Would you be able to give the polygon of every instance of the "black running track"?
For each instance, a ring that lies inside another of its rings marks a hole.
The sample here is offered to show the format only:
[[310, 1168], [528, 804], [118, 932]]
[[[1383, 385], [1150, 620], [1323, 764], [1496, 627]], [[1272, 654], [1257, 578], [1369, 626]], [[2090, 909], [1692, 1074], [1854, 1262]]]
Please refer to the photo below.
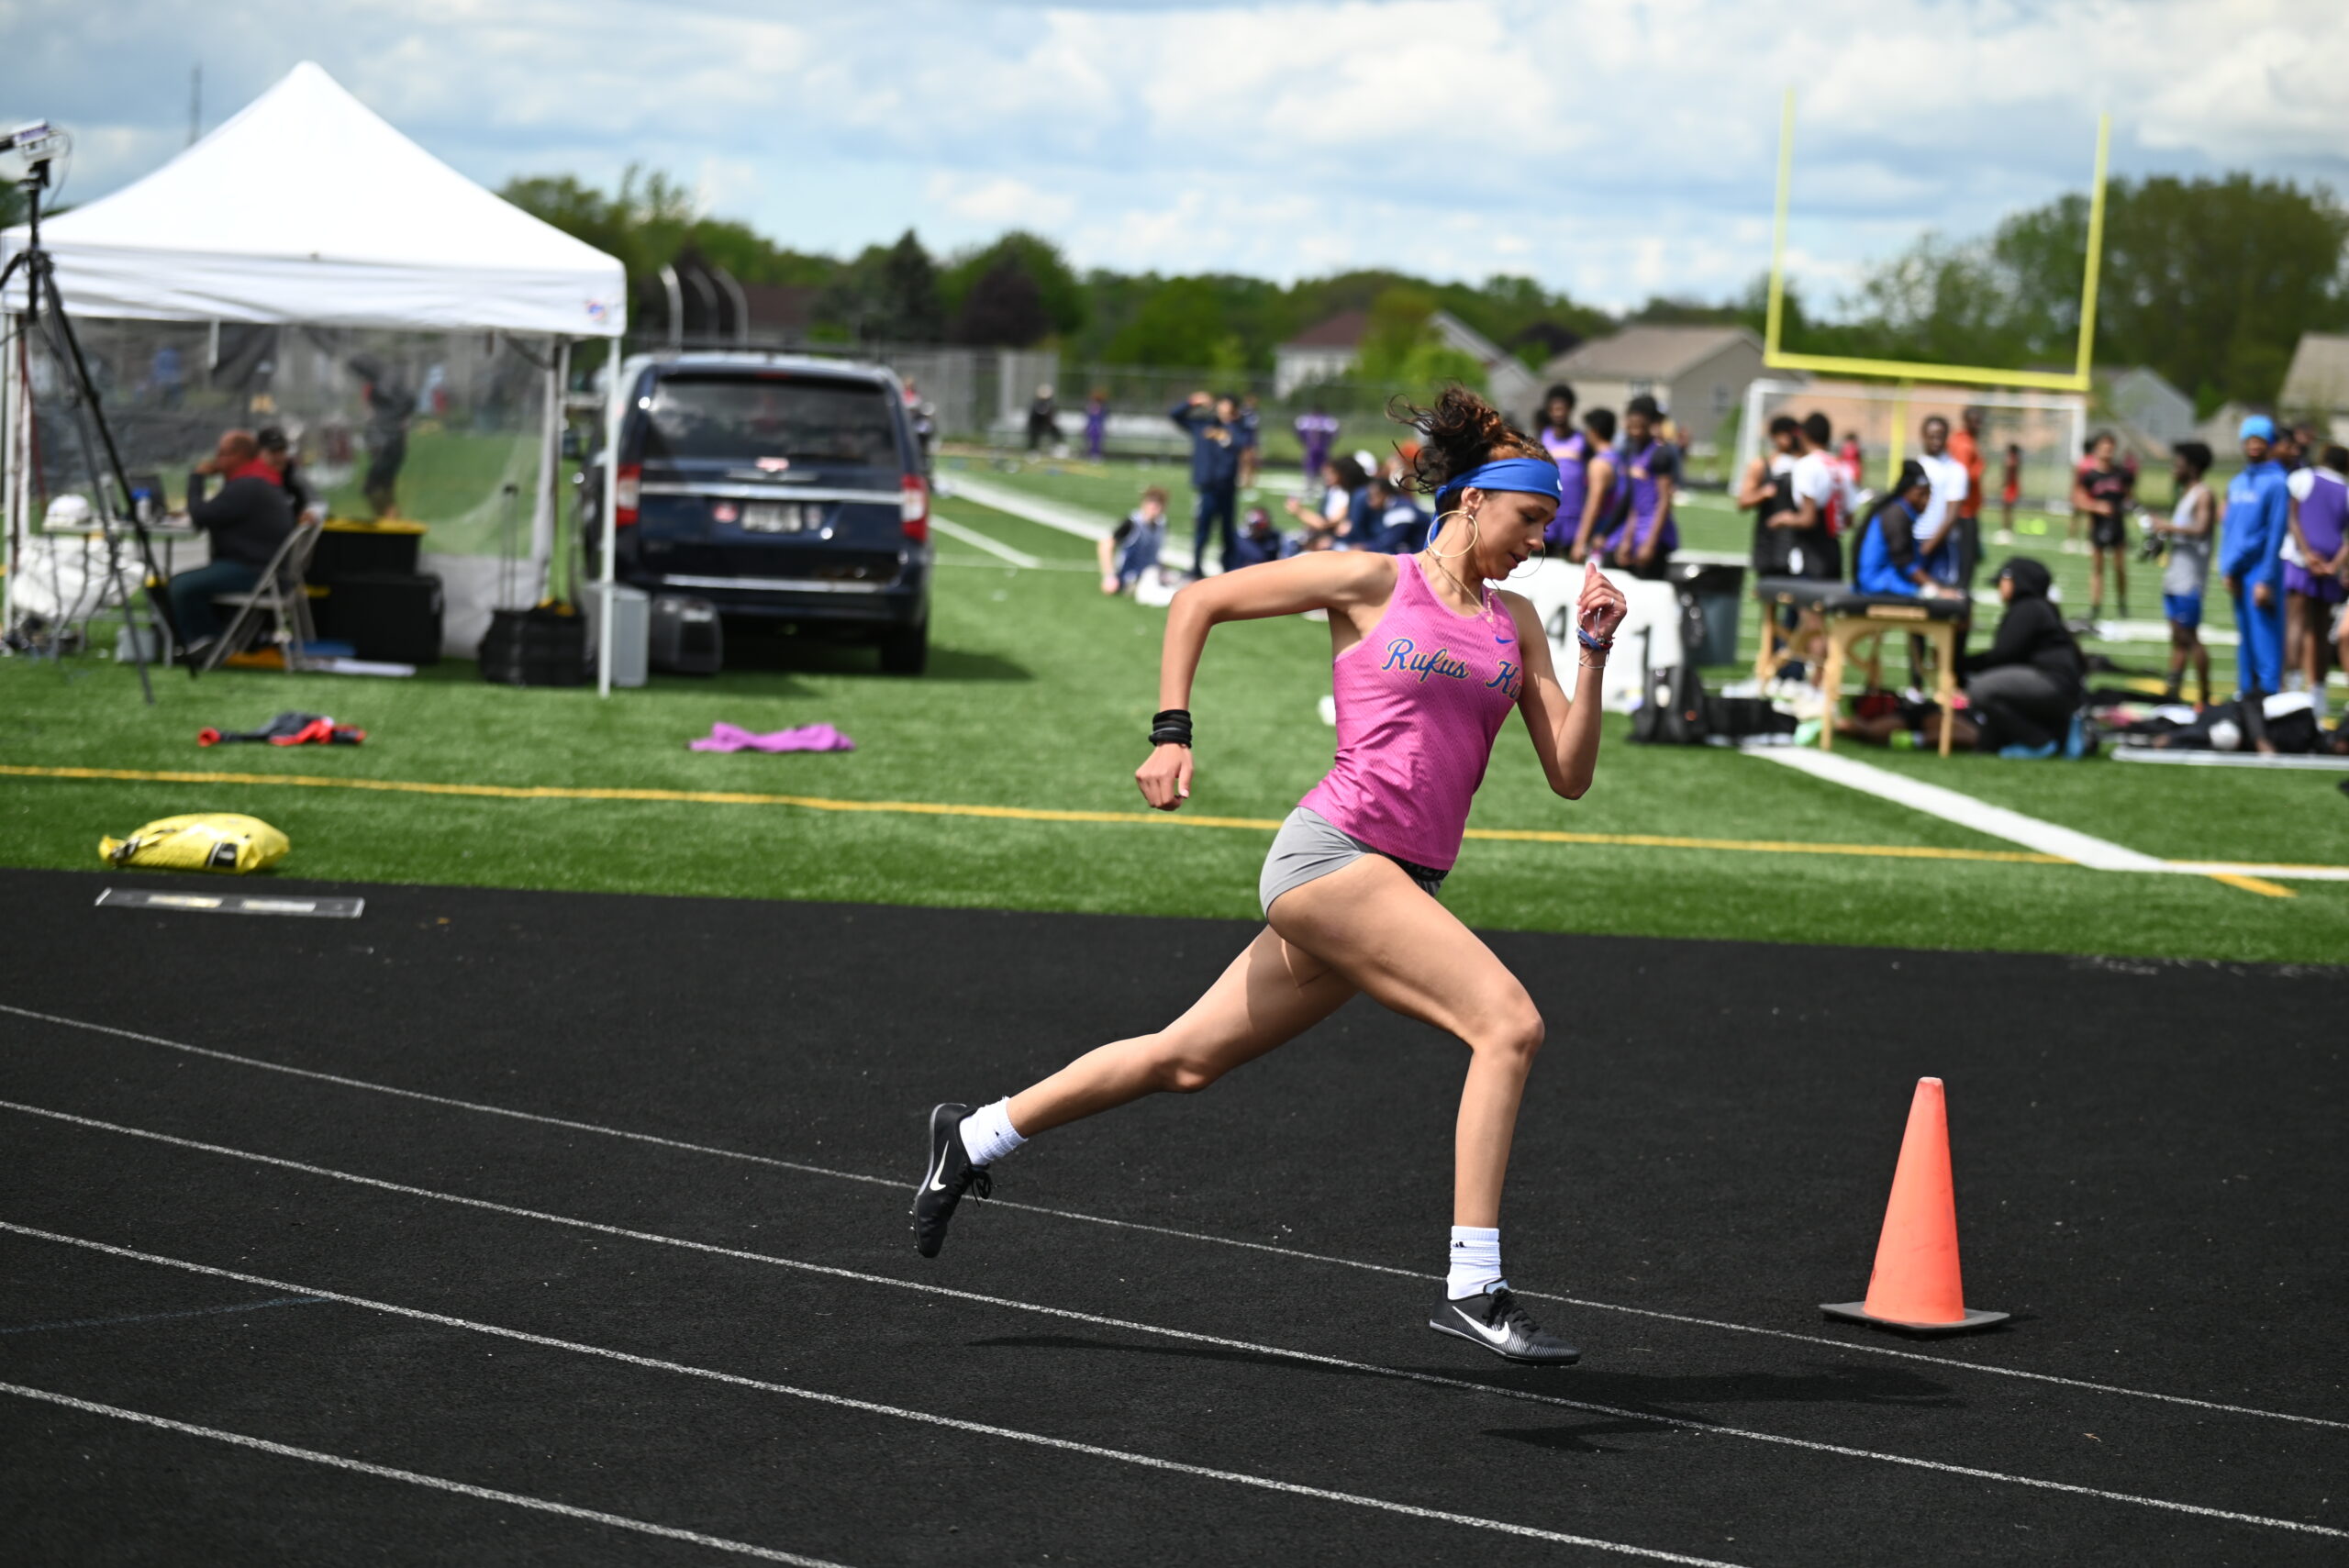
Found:
[[[1043, 1139], [998, 1168], [997, 1203], [966, 1208], [941, 1260], [916, 1258], [904, 1218], [931, 1101], [1001, 1095], [1093, 1042], [1153, 1027], [1195, 995], [1249, 933], [1208, 922], [376, 886], [353, 922], [94, 909], [100, 887], [183, 882], [10, 872], [0, 1052], [0, 1529], [17, 1562], [692, 1563], [751, 1556], [848, 1565], [1708, 1562], [1742, 1564], [2339, 1562], [2349, 1557], [2349, 1390], [2344, 1390], [2343, 973], [1500, 934], [1492, 940], [1553, 1020], [1518, 1144], [1505, 1235], [1510, 1275], [1586, 1352], [1576, 1369], [1515, 1369], [1425, 1329], [1444, 1229], [1457, 1045], [1364, 1004], [1201, 1097], [1166, 1097]], [[2005, 1331], [1923, 1344], [1820, 1320], [1816, 1304], [1862, 1294], [1911, 1084], [1923, 1073], [1949, 1082], [1970, 1301], [2016, 1314]]]

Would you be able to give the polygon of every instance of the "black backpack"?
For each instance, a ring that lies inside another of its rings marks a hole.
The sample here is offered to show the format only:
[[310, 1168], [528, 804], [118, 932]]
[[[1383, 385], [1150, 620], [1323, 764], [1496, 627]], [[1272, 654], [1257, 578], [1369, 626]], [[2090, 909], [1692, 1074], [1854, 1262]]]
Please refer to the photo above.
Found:
[[1709, 700], [1695, 667], [1684, 665], [1655, 669], [1648, 674], [1644, 700], [1633, 716], [1631, 739], [1643, 743], [1682, 745], [1703, 744], [1709, 730]]

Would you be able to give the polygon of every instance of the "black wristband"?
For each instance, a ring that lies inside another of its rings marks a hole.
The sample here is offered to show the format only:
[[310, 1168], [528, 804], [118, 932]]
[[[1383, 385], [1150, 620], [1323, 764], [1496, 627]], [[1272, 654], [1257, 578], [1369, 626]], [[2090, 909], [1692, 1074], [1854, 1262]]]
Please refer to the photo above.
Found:
[[1153, 717], [1151, 734], [1152, 745], [1175, 744], [1189, 748], [1192, 744], [1192, 721], [1190, 712], [1185, 709], [1171, 709], [1159, 712]]

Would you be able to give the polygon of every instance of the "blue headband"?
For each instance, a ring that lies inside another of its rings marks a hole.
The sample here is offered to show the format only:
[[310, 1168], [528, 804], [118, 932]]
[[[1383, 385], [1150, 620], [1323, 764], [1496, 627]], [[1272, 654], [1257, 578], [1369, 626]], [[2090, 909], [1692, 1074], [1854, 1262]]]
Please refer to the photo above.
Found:
[[1548, 459], [1509, 458], [1491, 462], [1445, 482], [1438, 500], [1471, 486], [1488, 491], [1507, 491], [1544, 495], [1556, 502], [1563, 499], [1560, 471], [1555, 462]]

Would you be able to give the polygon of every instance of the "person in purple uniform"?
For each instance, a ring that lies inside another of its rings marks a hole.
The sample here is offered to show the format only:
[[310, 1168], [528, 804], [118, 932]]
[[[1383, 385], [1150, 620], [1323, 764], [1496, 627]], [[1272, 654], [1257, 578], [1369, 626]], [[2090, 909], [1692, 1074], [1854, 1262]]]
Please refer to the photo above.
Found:
[[2321, 711], [2324, 705], [2324, 661], [2328, 651], [2326, 632], [2336, 608], [2349, 595], [2342, 575], [2349, 567], [2349, 546], [2343, 543], [2349, 526], [2349, 449], [2330, 444], [2308, 465], [2287, 474], [2288, 535], [2299, 562], [2286, 559], [2282, 573], [2287, 606], [2287, 642], [2299, 656], [2303, 681]]
[[1108, 404], [1107, 392], [1097, 388], [1089, 394], [1085, 407], [1084, 429], [1087, 458], [1097, 462], [1104, 458]]
[[1680, 473], [1678, 450], [1658, 434], [1661, 409], [1653, 397], [1645, 394], [1632, 397], [1626, 406], [1617, 463], [1628, 490], [1628, 504], [1620, 522], [1601, 547], [1609, 562], [1642, 579], [1661, 579], [1678, 541], [1672, 501]]
[[1307, 413], [1297, 417], [1292, 425], [1303, 450], [1302, 470], [1308, 475], [1319, 473], [1327, 463], [1340, 429], [1340, 421], [1317, 401]]
[[1595, 449], [1589, 436], [1575, 428], [1574, 416], [1578, 398], [1570, 384], [1561, 384], [1551, 385], [1544, 396], [1543, 416], [1537, 437], [1560, 468], [1562, 497], [1559, 510], [1545, 539], [1545, 547], [1564, 552], [1576, 539], [1587, 495], [1588, 466]]

